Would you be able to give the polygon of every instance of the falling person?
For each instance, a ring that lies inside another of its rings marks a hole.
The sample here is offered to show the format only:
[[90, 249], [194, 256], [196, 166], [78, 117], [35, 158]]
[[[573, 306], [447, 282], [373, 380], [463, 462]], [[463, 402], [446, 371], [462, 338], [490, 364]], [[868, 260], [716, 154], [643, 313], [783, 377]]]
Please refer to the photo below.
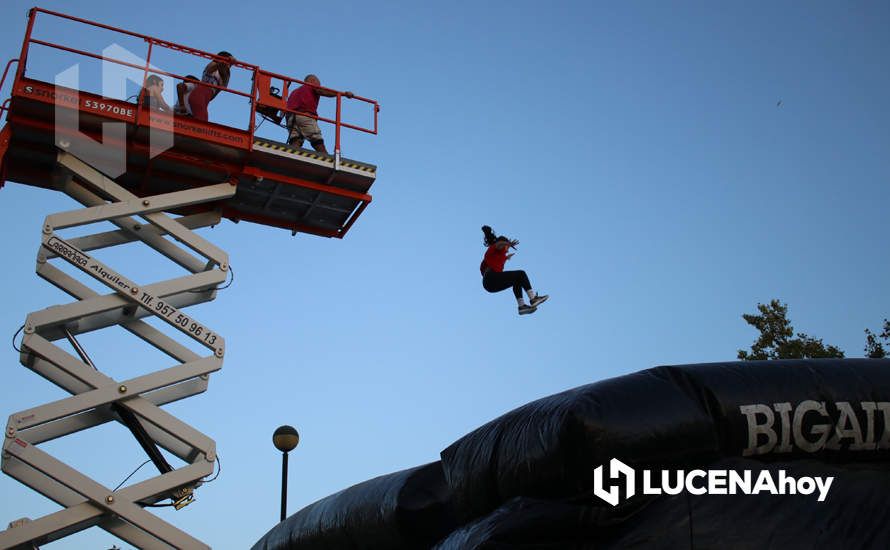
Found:
[[[488, 247], [480, 266], [483, 288], [490, 293], [496, 293], [512, 287], [514, 295], [517, 299], [519, 316], [534, 313], [539, 305], [547, 300], [549, 296], [536, 293], [532, 288], [526, 272], [522, 270], [504, 271], [505, 262], [512, 257], [514, 253], [507, 253], [510, 248], [515, 249], [519, 241], [502, 236], [496, 236], [491, 227], [486, 225], [481, 228], [484, 234], [484, 244]], [[529, 304], [524, 303], [523, 290], [528, 294]]]

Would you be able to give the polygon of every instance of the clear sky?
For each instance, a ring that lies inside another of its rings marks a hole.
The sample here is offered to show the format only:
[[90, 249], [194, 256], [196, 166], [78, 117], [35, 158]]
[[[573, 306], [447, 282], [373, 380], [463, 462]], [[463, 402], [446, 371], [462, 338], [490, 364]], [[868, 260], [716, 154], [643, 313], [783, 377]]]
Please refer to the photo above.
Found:
[[[213, 303], [192, 310], [227, 339], [226, 362], [206, 393], [168, 408], [216, 440], [223, 468], [218, 480], [198, 490], [196, 502], [180, 512], [162, 511], [159, 515], [216, 548], [247, 548], [278, 521], [280, 459], [270, 435], [281, 423], [297, 426], [303, 441], [291, 455], [289, 512], [367, 478], [432, 461], [454, 439], [518, 405], [568, 388], [658, 365], [732, 360], [757, 337], [740, 315], [775, 297], [786, 302], [795, 328], [862, 357], [865, 328], [878, 329], [890, 312], [887, 223], [890, 206], [890, 5], [886, 2], [358, 2], [280, 4], [248, 2], [46, 2], [45, 7], [207, 50], [229, 50], [241, 59], [298, 78], [316, 72], [323, 84], [380, 100], [380, 134], [372, 139], [344, 133], [344, 155], [379, 166], [372, 203], [344, 240], [330, 240], [244, 223], [225, 223], [202, 233], [229, 252], [236, 279]], [[32, 273], [44, 215], [78, 207], [67, 197], [8, 182], [0, 192], [4, 278], [0, 330], [9, 340], [30, 312], [70, 300]], [[121, 426], [108, 426], [43, 446], [112, 488], [146, 458]], [[522, 241], [509, 265], [527, 270], [536, 288], [552, 296], [535, 315], [519, 317], [511, 293], [486, 294], [478, 277], [483, 223]], [[81, 339], [101, 370], [121, 380], [171, 365], [119, 329]], [[18, 364], [18, 354], [7, 346], [0, 402], [3, 416], [62, 397], [65, 393]], [[56, 505], [4, 475], [0, 479], [0, 524], [57, 511]], [[17, 57], [31, 1], [7, 0], [0, 7], [0, 49], [6, 58]], [[124, 543], [95, 529], [54, 544], [51, 548], [107, 548]], [[117, 268], [137, 281], [152, 282], [136, 249], [120, 254]], [[213, 120], [243, 120], [243, 102], [221, 100], [209, 108]], [[108, 38], [65, 29], [50, 39], [105, 48]], [[169, 62], [170, 72], [197, 72], [202, 64]], [[265, 127], [266, 136], [283, 140], [283, 130]], [[152, 474], [148, 464], [133, 479]]]

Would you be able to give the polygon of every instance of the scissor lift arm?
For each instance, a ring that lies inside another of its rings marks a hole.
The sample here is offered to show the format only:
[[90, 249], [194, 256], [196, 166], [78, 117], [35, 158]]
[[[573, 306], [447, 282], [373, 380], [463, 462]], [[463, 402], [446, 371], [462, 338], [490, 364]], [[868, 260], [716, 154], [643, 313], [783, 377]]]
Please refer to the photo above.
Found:
[[[225, 352], [224, 337], [182, 311], [186, 307], [214, 299], [217, 286], [225, 281], [230, 270], [226, 253], [191, 230], [218, 223], [220, 214], [209, 212], [174, 219], [165, 212], [191, 205], [217, 202], [234, 196], [235, 186], [228, 182], [148, 197], [137, 197], [70, 153], [60, 151], [57, 162], [68, 174], [60, 189], [86, 207], [46, 217], [37, 258], [37, 274], [77, 300], [34, 312], [26, 318], [20, 360], [25, 366], [70, 393], [69, 397], [12, 414], [7, 424], [2, 457], [3, 471], [63, 506], [62, 510], [0, 532], [0, 548], [30, 548], [96, 525], [138, 548], [208, 548], [205, 544], [147, 511], [144, 507], [169, 498], [181, 504], [190, 501], [193, 490], [214, 471], [216, 459], [215, 441], [161, 409], [161, 405], [193, 396], [206, 390], [210, 373], [220, 370]], [[113, 491], [40, 449], [39, 444], [110, 422], [119, 421], [144, 434], [143, 448], [163, 448], [186, 463], [148, 479]], [[173, 359], [176, 365], [127, 380], [115, 380], [95, 369], [77, 344], [74, 335], [118, 325]], [[90, 251], [138, 241], [189, 271], [185, 276], [142, 285], [90, 255]], [[203, 357], [142, 319], [148, 316], [157, 317], [207, 350]], [[65, 240], [56, 231], [106, 221], [119, 229]], [[104, 296], [52, 264], [61, 260], [113, 290]], [[77, 357], [54, 343], [63, 338], [73, 342]]]

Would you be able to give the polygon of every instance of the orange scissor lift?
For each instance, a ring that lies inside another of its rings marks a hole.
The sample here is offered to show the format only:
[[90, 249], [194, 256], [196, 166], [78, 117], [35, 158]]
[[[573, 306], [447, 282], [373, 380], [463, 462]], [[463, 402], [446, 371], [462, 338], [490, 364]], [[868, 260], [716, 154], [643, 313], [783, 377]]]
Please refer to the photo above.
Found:
[[[283, 98], [303, 81], [267, 71], [239, 60], [231, 64], [250, 75], [250, 91], [220, 88], [218, 93], [244, 96], [249, 107], [245, 129], [152, 110], [139, 102], [88, 92], [58, 79], [51, 82], [28, 76], [29, 54], [59, 52], [139, 73], [142, 85], [151, 73], [182, 81], [187, 77], [158, 69], [150, 61], [161, 51], [191, 56], [202, 63], [219, 58], [210, 53], [37, 7], [31, 10], [20, 57], [7, 63], [0, 85], [1, 92], [11, 67], [15, 66], [11, 96], [0, 108], [5, 124], [0, 132], [0, 183], [11, 181], [63, 192], [85, 207], [45, 217], [35, 271], [39, 276], [75, 299], [28, 315], [24, 323], [20, 363], [70, 393], [70, 397], [11, 414], [6, 428], [2, 460], [3, 471], [61, 505], [61, 510], [37, 519], [22, 518], [0, 533], [1, 548], [32, 548], [96, 525], [139, 548], [207, 548], [205, 544], [144, 509], [166, 500], [177, 509], [191, 502], [195, 491], [214, 470], [217, 459], [214, 441], [160, 407], [205, 391], [211, 374], [221, 368], [226, 349], [223, 336], [185, 312], [185, 308], [212, 300], [231, 272], [227, 254], [194, 231], [225, 219], [247, 221], [327, 237], [343, 238], [372, 199], [368, 192], [376, 176], [376, 166], [341, 156], [341, 129], [377, 134], [378, 102], [332, 90], [336, 103], [335, 117], [317, 119], [334, 127], [334, 154], [321, 154], [256, 135], [258, 113], [288, 112]], [[110, 422], [124, 424], [159, 470], [155, 477], [117, 489], [108, 488], [39, 448], [40, 444]], [[171, 358], [173, 365], [128, 380], [115, 380], [98, 370], [76, 336], [119, 326]], [[39, 39], [34, 24], [43, 19], [62, 20], [86, 33], [100, 30], [143, 42], [147, 50], [141, 58], [82, 49]], [[138, 242], [185, 270], [182, 276], [155, 282], [139, 281], [139, 266], [127, 265], [125, 273], [97, 259], [91, 252]], [[347, 99], [367, 108], [370, 123], [363, 127], [340, 119]], [[68, 238], [66, 230], [103, 222], [111, 223], [115, 229]], [[80, 280], [85, 278], [111, 290], [103, 295]], [[166, 331], [145, 321], [157, 317]], [[166, 459], [170, 455], [179, 459], [177, 468]], [[66, 263], [73, 276], [58, 266]]]

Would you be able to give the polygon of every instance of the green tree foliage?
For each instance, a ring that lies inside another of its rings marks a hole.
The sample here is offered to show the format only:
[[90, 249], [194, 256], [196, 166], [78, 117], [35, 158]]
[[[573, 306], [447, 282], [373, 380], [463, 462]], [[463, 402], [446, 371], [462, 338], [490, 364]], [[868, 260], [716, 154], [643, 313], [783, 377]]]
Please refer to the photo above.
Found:
[[[757, 308], [760, 314], [742, 314], [743, 319], [761, 333], [752, 346], [750, 351], [738, 350], [738, 358], [744, 360], [792, 359], [808, 358], [844, 358], [844, 352], [836, 347], [831, 345], [825, 346], [821, 339], [814, 338], [803, 333], [799, 333], [795, 335], [793, 327], [787, 317], [788, 307], [777, 299], [773, 299], [768, 305], [758, 303]], [[890, 328], [885, 323], [885, 329]]]
[[[866, 328], [865, 331], [867, 339], [865, 350], [867, 357], [872, 358], [883, 358], [887, 357], [885, 345], [890, 346], [890, 321], [884, 319], [883, 331], [878, 335], [876, 335]], [[884, 339], [883, 343], [878, 339]]]

